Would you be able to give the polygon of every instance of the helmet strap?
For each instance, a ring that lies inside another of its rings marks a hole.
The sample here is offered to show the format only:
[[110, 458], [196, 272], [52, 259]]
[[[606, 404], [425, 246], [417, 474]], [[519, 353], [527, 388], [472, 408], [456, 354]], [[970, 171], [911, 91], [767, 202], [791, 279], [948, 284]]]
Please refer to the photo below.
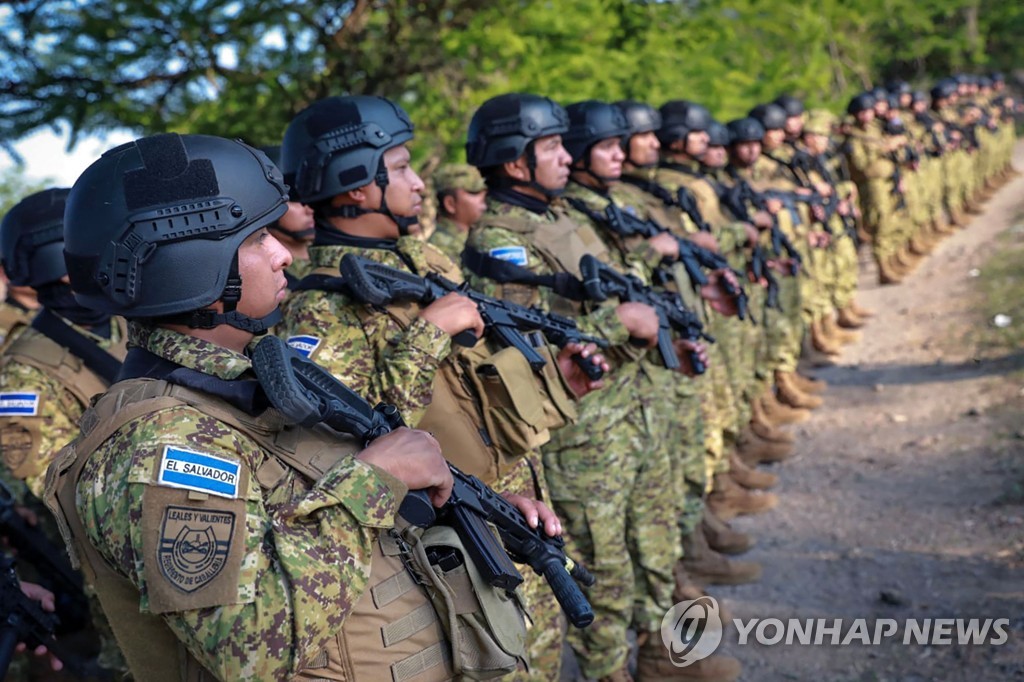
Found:
[[208, 308], [197, 310], [178, 316], [170, 317], [168, 321], [181, 321], [191, 328], [210, 329], [225, 324], [256, 335], [263, 335], [283, 318], [279, 308], [275, 308], [271, 313], [261, 318], [253, 318], [237, 311], [237, 305], [240, 300], [242, 281], [238, 268], [238, 256], [236, 251], [232, 258], [226, 285], [220, 299], [223, 304], [224, 312], [220, 313]]
[[507, 177], [502, 184], [511, 187], [528, 187], [542, 193], [545, 198], [550, 201], [560, 196], [564, 193], [564, 188], [556, 189], [550, 189], [542, 185], [536, 181], [536, 170], [537, 162], [534, 147], [535, 141], [531, 141], [526, 147], [524, 154], [529, 174], [529, 181], [523, 182]]
[[326, 213], [329, 216], [352, 219], [369, 214], [380, 214], [385, 216], [395, 223], [401, 237], [409, 234], [411, 226], [418, 223], [418, 216], [399, 216], [394, 214], [387, 205], [386, 198], [386, 189], [389, 183], [388, 172], [382, 156], [379, 162], [378, 169], [373, 181], [381, 190], [381, 199], [379, 208], [373, 209], [347, 205], [327, 208]]

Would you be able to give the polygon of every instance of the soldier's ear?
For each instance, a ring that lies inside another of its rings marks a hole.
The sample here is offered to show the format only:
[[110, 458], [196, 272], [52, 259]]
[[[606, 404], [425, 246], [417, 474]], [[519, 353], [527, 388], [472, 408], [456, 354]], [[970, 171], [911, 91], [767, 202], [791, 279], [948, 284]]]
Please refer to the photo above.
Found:
[[503, 171], [511, 178], [520, 181], [527, 182], [531, 179], [526, 157], [522, 155], [514, 161], [504, 163], [502, 166]]
[[455, 214], [457, 201], [454, 193], [444, 194], [442, 201], [442, 207], [445, 213], [450, 216]]

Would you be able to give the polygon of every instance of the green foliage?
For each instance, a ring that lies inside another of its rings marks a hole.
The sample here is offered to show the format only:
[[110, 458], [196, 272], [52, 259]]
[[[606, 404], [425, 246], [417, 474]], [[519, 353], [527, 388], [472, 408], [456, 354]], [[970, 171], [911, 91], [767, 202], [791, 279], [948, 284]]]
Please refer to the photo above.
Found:
[[349, 0], [338, 3], [311, 3], [301, 0], [22, 0], [0, 7], [0, 146], [54, 121], [68, 121], [74, 135], [123, 126], [147, 132], [196, 132], [243, 138], [260, 145], [278, 142], [288, 119], [311, 101], [331, 94], [370, 93], [396, 98], [409, 110], [420, 130], [414, 151], [417, 160], [431, 166], [444, 157], [458, 157], [468, 120], [476, 106], [492, 95], [511, 90], [540, 92], [565, 103], [586, 98], [617, 99], [628, 97], [659, 103], [677, 97], [705, 102], [723, 121], [742, 114], [756, 103], [788, 91], [804, 96], [810, 105], [840, 108], [847, 97], [873, 82], [895, 75], [923, 81], [952, 70], [1010, 66], [1024, 56], [1018, 37], [1024, 28], [1024, 9], [1020, 4], [995, 0], [510, 0], [498, 4], [477, 0]]
[[0, 172], [0, 218], [4, 215], [15, 205], [24, 198], [34, 193], [44, 190], [54, 184], [49, 179], [38, 182], [27, 182], [18, 168], [13, 167]]

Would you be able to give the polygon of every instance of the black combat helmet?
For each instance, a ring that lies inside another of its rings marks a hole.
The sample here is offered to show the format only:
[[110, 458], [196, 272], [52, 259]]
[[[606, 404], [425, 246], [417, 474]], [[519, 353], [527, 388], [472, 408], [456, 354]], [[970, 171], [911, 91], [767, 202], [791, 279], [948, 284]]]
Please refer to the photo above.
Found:
[[912, 90], [910, 85], [907, 81], [900, 79], [892, 79], [886, 85], [886, 89], [888, 93], [898, 95], [911, 94]]
[[766, 131], [784, 129], [787, 117], [786, 111], [780, 106], [774, 103], [758, 104], [748, 113], [748, 117], [754, 118], [763, 126]]
[[719, 146], [724, 147], [729, 145], [730, 141], [730, 133], [727, 126], [714, 119], [709, 126], [708, 130], [709, 140], [709, 146]]
[[912, 103], [923, 102], [929, 102], [929, 98], [928, 94], [923, 91], [919, 90], [912, 91]]
[[888, 90], [884, 87], [880, 85], [873, 87], [870, 91], [873, 96], [877, 102], [882, 100], [888, 96]]
[[587, 100], [567, 105], [566, 110], [569, 117], [569, 129], [563, 136], [563, 145], [572, 157], [574, 165], [582, 160], [584, 169], [589, 169], [590, 162], [589, 151], [598, 142], [611, 138], [625, 138], [630, 132], [629, 124], [619, 108], [612, 104], [595, 100]]
[[662, 124], [657, 133], [660, 143], [666, 147], [677, 141], [684, 140], [692, 132], [703, 132], [707, 130], [713, 118], [709, 110], [701, 105], [683, 100], [672, 100], [662, 105], [660, 109]]
[[58, 280], [67, 274], [63, 253], [64, 238], [63, 231], [64, 209], [69, 190], [65, 188], [52, 188], [31, 195], [23, 199], [6, 214], [0, 224], [0, 253], [7, 276], [12, 285], [38, 287]]
[[[108, 151], [82, 173], [69, 193], [64, 219], [65, 257], [72, 287], [79, 303], [93, 309], [130, 318], [162, 318], [198, 328], [212, 328], [224, 323], [256, 334], [264, 331], [280, 319], [279, 311], [258, 320], [235, 311], [242, 285], [238, 267], [238, 249], [246, 238], [279, 218], [286, 210], [286, 187], [278, 168], [261, 152], [240, 142], [204, 135], [161, 134], [133, 141]], [[223, 314], [206, 307], [218, 300], [224, 301]]]
[[625, 117], [630, 128], [629, 135], [634, 135], [649, 132], [656, 132], [662, 125], [661, 115], [657, 109], [648, 104], [630, 100], [623, 100], [616, 103]]
[[337, 195], [374, 183], [382, 190], [381, 204], [378, 209], [364, 209], [354, 206], [343, 206], [329, 209], [330, 214], [351, 218], [368, 213], [380, 213], [392, 219], [404, 235], [417, 220], [416, 216], [396, 216], [388, 209], [384, 193], [389, 182], [384, 153], [413, 139], [414, 127], [406, 112], [398, 105], [382, 97], [360, 95], [330, 97], [315, 102], [301, 112], [289, 123], [284, 136], [281, 153], [281, 168], [287, 183], [293, 187], [293, 197], [308, 205], [322, 204]]
[[874, 95], [870, 92], [866, 91], [854, 96], [850, 101], [847, 107], [847, 113], [851, 115], [855, 115], [861, 112], [869, 109], [873, 109], [876, 101]]
[[936, 83], [931, 90], [931, 97], [933, 101], [948, 99], [957, 94], [958, 88], [957, 81], [951, 78], [945, 78]]
[[787, 117], [794, 117], [802, 115], [805, 111], [805, 107], [802, 101], [798, 98], [789, 94], [783, 94], [775, 99], [773, 103], [781, 107], [785, 112]]
[[474, 114], [471, 120], [467, 136], [466, 149], [467, 162], [477, 168], [484, 169], [511, 162], [532, 151], [531, 143], [539, 138], [555, 135], [563, 135], [569, 130], [569, 119], [565, 109], [549, 98], [525, 93], [510, 93], [494, 97], [484, 103]]
[[733, 145], [748, 142], [760, 142], [763, 138], [766, 132], [765, 128], [756, 118], [750, 117], [746, 117], [730, 121], [727, 125], [729, 136], [729, 144]]

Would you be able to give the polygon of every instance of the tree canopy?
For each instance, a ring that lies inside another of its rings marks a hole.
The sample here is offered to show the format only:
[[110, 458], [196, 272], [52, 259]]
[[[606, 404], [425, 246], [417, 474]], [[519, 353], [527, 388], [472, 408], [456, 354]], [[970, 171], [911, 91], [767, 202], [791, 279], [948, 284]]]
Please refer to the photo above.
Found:
[[385, 95], [403, 103], [419, 128], [414, 150], [419, 161], [458, 157], [472, 110], [492, 95], [512, 90], [535, 91], [565, 103], [591, 97], [612, 100], [629, 97], [657, 104], [674, 97], [704, 102], [723, 120], [743, 113], [756, 103], [790, 91], [814, 104], [836, 108], [860, 88], [896, 76], [923, 82], [952, 71], [1013, 67], [1024, 51], [1018, 37], [1024, 30], [1024, 6], [1000, 0], [513, 0], [495, 4], [481, 0], [349, 0], [336, 3], [313, 3], [297, 0], [14, 0], [0, 9], [0, 145], [7, 145], [33, 130], [63, 120], [75, 136], [122, 126], [144, 133], [167, 131], [216, 134], [268, 145], [279, 141], [288, 120], [311, 101], [333, 94], [360, 93]]

